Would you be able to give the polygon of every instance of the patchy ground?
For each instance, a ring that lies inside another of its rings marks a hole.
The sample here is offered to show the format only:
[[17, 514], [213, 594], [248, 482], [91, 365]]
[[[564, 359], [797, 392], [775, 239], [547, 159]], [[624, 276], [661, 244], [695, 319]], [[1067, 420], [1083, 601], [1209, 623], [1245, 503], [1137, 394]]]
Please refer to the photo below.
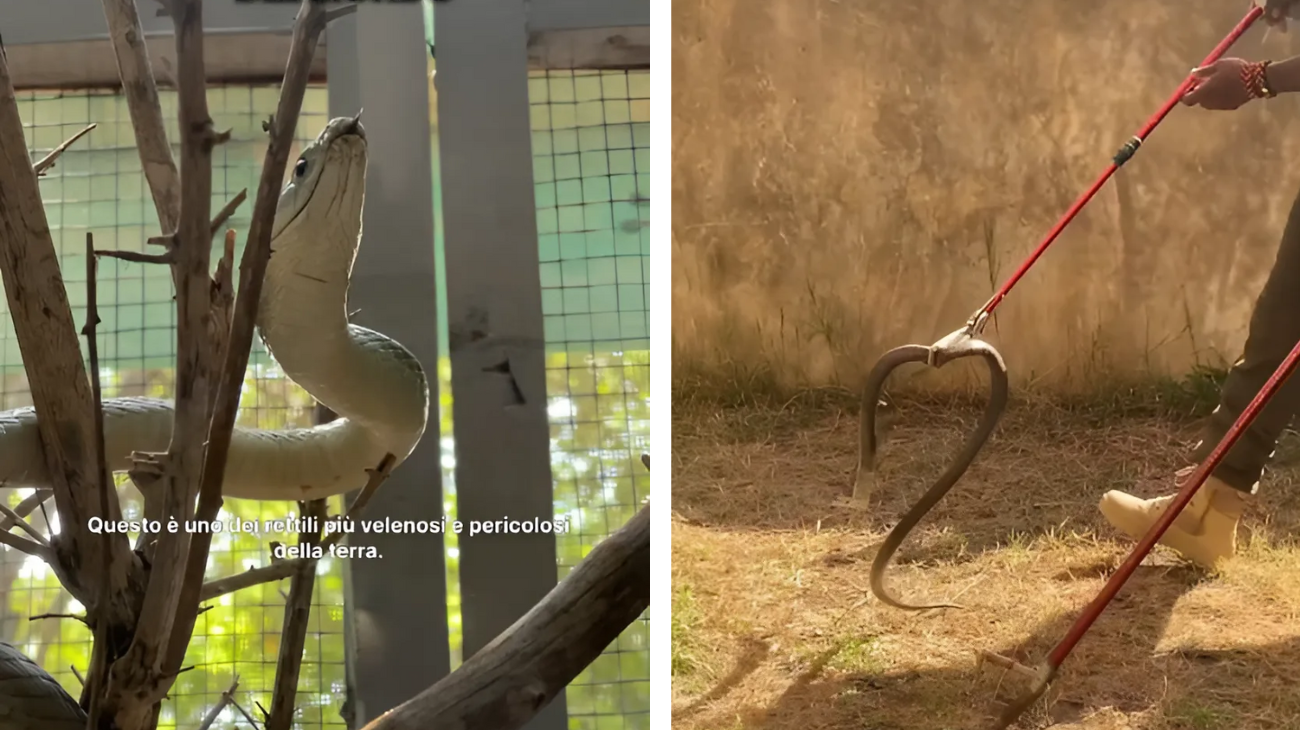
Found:
[[[1015, 403], [982, 456], [898, 553], [887, 582], [903, 599], [955, 601], [967, 608], [914, 614], [885, 607], [869, 594], [866, 578], [875, 547], [893, 521], [942, 469], [978, 415], [975, 410], [903, 403], [884, 456], [879, 491], [868, 512], [835, 505], [849, 490], [856, 458], [856, 415], [830, 407], [712, 411], [689, 405], [676, 410], [673, 429], [673, 726], [679, 730], [840, 730], [973, 730], [986, 727], [1002, 701], [1022, 691], [1022, 681], [993, 669], [975, 670], [974, 650], [991, 649], [1034, 664], [1049, 651], [1129, 549], [1102, 521], [1095, 505], [1103, 491], [1117, 486], [1149, 496], [1165, 492], [1197, 425], [1193, 422]], [[1074, 651], [1050, 693], [1021, 723], [1026, 728], [1181, 730], [1245, 730], [1300, 727], [1300, 548], [1290, 535], [1300, 535], [1300, 472], [1285, 448], [1247, 517], [1243, 553], [1213, 577], [1184, 566], [1159, 547]]]

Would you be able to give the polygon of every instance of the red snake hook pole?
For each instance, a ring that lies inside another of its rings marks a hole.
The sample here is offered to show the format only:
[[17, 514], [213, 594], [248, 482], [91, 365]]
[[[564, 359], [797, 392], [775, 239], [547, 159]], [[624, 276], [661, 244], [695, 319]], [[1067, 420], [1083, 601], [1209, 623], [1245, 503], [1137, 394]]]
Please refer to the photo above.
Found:
[[1035, 684], [1028, 693], [1007, 708], [994, 730], [1004, 730], [1041, 696], [1061, 665], [1160, 539], [1257, 416], [1293, 373], [1300, 362], [1300, 342], [1296, 343], [1286, 358], [1237, 419], [1204, 462], [1198, 467], [1154, 525], [1147, 532], [1094, 599], [1084, 609], [1063, 638], [1035, 672]]
[[[1031, 254], [981, 308], [972, 315], [964, 326], [930, 345], [905, 345], [886, 352], [868, 374], [861, 401], [859, 458], [853, 496], [861, 501], [872, 491], [877, 449], [877, 410], [887, 380], [894, 370], [907, 363], [924, 363], [936, 369], [959, 358], [976, 357], [984, 359], [990, 374], [990, 397], [981, 420], [949, 467], [893, 527], [878, 551], [871, 567], [870, 584], [873, 594], [886, 605], [905, 610], [922, 610], [934, 608], [961, 608], [954, 604], [911, 605], [890, 596], [884, 585], [884, 573], [890, 561], [909, 533], [955, 484], [969, 467], [994, 431], [1008, 401], [1007, 369], [1000, 353], [991, 345], [978, 339], [991, 315], [1009, 293], [1119, 168], [1132, 158], [1146, 139], [1176, 106], [1194, 83], [1194, 77], [1189, 73], [1155, 114], [1121, 147], [1105, 170], [1065, 212]], [[1263, 13], [1262, 7], [1252, 4], [1251, 10], [1199, 65], [1205, 66], [1219, 59]]]
[[[1176, 106], [1194, 83], [1194, 78], [1190, 73], [1162, 106], [1143, 126], [1115, 155], [1112, 162], [1085, 193], [1079, 197], [1050, 231], [1038, 247], [997, 292], [972, 317], [967, 326], [974, 328], [975, 333], [981, 332], [987, 319], [1019, 280], [1023, 277], [1061, 233], [1118, 169], [1132, 157], [1144, 141]], [[1202, 62], [1200, 66], [1206, 66], [1218, 60], [1253, 24], [1263, 13], [1263, 7], [1252, 4], [1252, 8], [1230, 33], [1218, 44]]]
[[[1293, 373], [1300, 362], [1300, 342], [1297, 343], [1209, 455], [1198, 467], [1154, 525], [1150, 528], [1098, 594], [1084, 609], [1063, 638], [1041, 664], [1033, 670], [1034, 680], [1029, 690], [1005, 709], [991, 730], [1005, 730], [1042, 696], [1066, 659], [1194, 496], [1261, 411]], [[1260, 6], [1254, 6], [1247, 15], [1201, 65], [1207, 65], [1218, 59], [1227, 49], [1264, 12]], [[1182, 85], [1188, 86], [1190, 78]]]

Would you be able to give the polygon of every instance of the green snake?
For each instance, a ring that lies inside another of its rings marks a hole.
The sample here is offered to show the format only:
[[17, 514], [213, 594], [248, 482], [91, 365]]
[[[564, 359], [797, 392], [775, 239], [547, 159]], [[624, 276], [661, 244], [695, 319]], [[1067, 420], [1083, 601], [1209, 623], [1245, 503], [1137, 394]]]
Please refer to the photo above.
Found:
[[[388, 453], [395, 455], [394, 467], [404, 461], [422, 438], [428, 420], [429, 390], [426, 375], [418, 360], [400, 344], [381, 333], [349, 323], [347, 295], [360, 240], [367, 167], [367, 141], [358, 117], [331, 119], [315, 140], [305, 147], [279, 197], [272, 232], [271, 255], [265, 276], [257, 323], [262, 340], [287, 377], [340, 417], [332, 422], [308, 428], [277, 430], [235, 427], [221, 491], [225, 497], [258, 500], [306, 500], [322, 498], [361, 488]], [[105, 452], [109, 468], [117, 473], [131, 468], [131, 452], [166, 452], [171, 437], [173, 402], [156, 398], [124, 397], [104, 400]], [[8, 487], [50, 487], [33, 407], [0, 412], [0, 483]]]

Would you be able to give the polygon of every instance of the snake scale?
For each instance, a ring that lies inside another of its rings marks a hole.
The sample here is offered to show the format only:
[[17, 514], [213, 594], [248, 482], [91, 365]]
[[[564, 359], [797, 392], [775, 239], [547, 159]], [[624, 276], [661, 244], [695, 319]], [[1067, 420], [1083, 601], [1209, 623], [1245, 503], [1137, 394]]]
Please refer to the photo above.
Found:
[[[327, 425], [273, 431], [239, 426], [233, 434], [222, 491], [225, 497], [258, 500], [311, 500], [336, 495], [362, 487], [387, 453], [396, 456], [395, 466], [406, 459], [421, 439], [429, 417], [428, 379], [418, 360], [393, 338], [348, 322], [347, 295], [360, 240], [367, 168], [367, 141], [358, 117], [335, 118], [304, 148], [278, 201], [272, 233], [272, 253], [265, 276], [257, 323], [261, 339], [286, 376], [340, 417]], [[172, 432], [172, 401], [152, 398], [124, 397], [104, 399], [105, 452], [110, 470], [118, 472], [130, 469], [132, 452], [166, 452]], [[49, 480], [33, 407], [0, 412], [0, 483], [7, 487], [48, 488]]]

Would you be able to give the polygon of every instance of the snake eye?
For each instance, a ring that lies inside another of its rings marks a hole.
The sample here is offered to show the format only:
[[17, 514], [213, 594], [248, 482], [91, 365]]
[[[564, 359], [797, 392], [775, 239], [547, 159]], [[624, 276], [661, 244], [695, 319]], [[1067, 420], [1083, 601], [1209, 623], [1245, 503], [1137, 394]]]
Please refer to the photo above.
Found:
[[307, 172], [308, 163], [305, 158], [299, 158], [295, 166], [294, 171], [295, 177], [302, 177]]

